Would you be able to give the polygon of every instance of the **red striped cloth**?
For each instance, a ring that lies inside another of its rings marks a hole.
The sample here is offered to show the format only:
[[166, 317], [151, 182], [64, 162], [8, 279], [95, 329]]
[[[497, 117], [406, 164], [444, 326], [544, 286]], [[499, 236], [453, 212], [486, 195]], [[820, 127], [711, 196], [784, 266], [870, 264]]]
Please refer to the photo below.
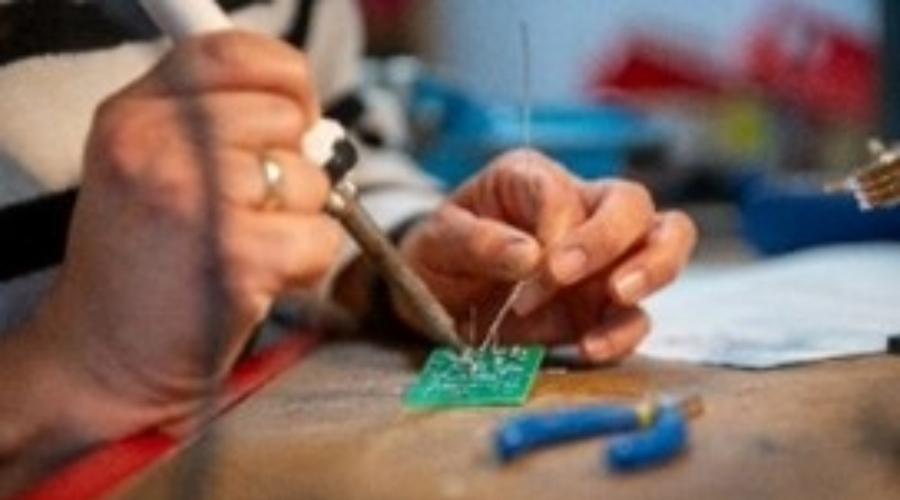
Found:
[[[110, 444], [89, 452], [41, 482], [20, 496], [18, 500], [48, 500], [55, 499], [78, 500], [94, 499], [110, 493], [124, 482], [165, 457], [173, 455], [190, 442], [196, 435], [180, 440], [152, 430]], [[305, 333], [292, 336], [248, 359], [238, 364], [227, 382], [222, 398], [218, 403], [216, 414], [220, 416], [304, 356], [317, 344], [321, 336]]]

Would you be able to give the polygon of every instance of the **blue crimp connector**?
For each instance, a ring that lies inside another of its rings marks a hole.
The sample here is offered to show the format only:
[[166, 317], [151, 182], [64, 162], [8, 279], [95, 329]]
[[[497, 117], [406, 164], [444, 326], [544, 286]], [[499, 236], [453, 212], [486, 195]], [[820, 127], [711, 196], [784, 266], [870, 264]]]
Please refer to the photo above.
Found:
[[606, 457], [608, 465], [614, 472], [627, 472], [640, 470], [665, 462], [681, 453], [686, 447], [688, 436], [688, 430], [685, 418], [678, 408], [667, 406], [663, 406], [658, 410], [654, 424], [643, 432], [617, 438], [611, 442], [607, 450]]
[[513, 417], [500, 427], [495, 436], [495, 450], [500, 459], [505, 462], [542, 447], [590, 437], [638, 430], [642, 425], [640, 413], [631, 407], [606, 405], [601, 406], [573, 409]]

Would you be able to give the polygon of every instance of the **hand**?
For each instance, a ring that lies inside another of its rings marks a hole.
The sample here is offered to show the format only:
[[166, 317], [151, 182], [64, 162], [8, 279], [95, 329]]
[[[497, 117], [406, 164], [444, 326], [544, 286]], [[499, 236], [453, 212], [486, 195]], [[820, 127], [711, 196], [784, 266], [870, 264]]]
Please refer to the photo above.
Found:
[[[525, 280], [513, 309], [500, 330], [502, 342], [578, 343], [586, 360], [599, 363], [619, 360], [632, 352], [649, 330], [649, 320], [638, 304], [645, 297], [672, 281], [686, 264], [696, 240], [696, 230], [690, 219], [681, 212], [657, 213], [646, 189], [626, 181], [581, 182], [553, 161], [537, 152], [522, 150], [501, 155], [483, 173], [463, 186], [438, 212], [410, 232], [401, 244], [403, 253], [457, 321], [463, 340], [474, 330], [476, 340], [483, 336], [514, 283]], [[405, 317], [411, 317], [402, 305], [399, 312]]]
[[[193, 413], [213, 382], [226, 374], [277, 293], [292, 285], [311, 286], [330, 268], [341, 242], [341, 229], [322, 212], [330, 185], [323, 172], [300, 156], [301, 136], [319, 115], [304, 56], [283, 43], [247, 33], [225, 32], [182, 42], [148, 74], [107, 100], [97, 111], [86, 149], [84, 181], [74, 215], [64, 264], [54, 288], [30, 330], [28, 339], [40, 347], [61, 384], [56, 394], [91, 440], [111, 439], [151, 424], [181, 419]], [[261, 163], [264, 153], [284, 168], [281, 209], [261, 209], [266, 189]]]

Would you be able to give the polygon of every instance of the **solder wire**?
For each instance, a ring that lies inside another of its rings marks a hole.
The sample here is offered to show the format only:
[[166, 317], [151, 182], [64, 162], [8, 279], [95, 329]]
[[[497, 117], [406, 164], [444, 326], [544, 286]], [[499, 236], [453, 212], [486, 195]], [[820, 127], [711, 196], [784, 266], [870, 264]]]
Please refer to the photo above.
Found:
[[525, 21], [520, 21], [519, 25], [520, 43], [522, 70], [522, 92], [523, 90], [521, 113], [522, 111], [521, 121], [524, 147], [531, 147], [531, 118], [532, 110], [531, 67], [531, 52], [530, 35], [528, 27]]
[[[531, 148], [531, 119], [532, 107], [531, 84], [531, 52], [530, 35], [527, 23], [523, 19], [519, 24], [519, 32], [521, 56], [522, 80], [522, 89], [521, 124], [524, 147]], [[524, 288], [525, 280], [520, 280], [511, 288], [510, 292], [494, 318], [482, 343], [478, 350], [484, 350], [489, 346], [496, 347], [500, 341], [500, 327], [507, 316]], [[525, 160], [528, 161], [528, 155]]]

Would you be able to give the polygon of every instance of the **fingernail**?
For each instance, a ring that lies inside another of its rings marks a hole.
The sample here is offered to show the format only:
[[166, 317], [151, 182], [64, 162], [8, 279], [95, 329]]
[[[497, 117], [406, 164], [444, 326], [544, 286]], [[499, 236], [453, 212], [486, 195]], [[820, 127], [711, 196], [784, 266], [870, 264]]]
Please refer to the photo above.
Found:
[[586, 355], [591, 361], [600, 362], [608, 360], [613, 355], [612, 346], [608, 340], [604, 337], [600, 336], [596, 337], [585, 338], [582, 343]]
[[645, 271], [632, 271], [616, 281], [614, 285], [616, 293], [621, 301], [626, 304], [634, 304], [643, 298], [647, 292], [647, 288], [648, 280]]
[[582, 277], [587, 261], [587, 255], [580, 247], [570, 247], [556, 254], [551, 258], [550, 265], [550, 269], [554, 277], [562, 284], [570, 284]]
[[540, 305], [548, 294], [547, 291], [537, 278], [532, 278], [525, 283], [519, 296], [513, 305], [514, 311], [521, 317], [529, 314]]

